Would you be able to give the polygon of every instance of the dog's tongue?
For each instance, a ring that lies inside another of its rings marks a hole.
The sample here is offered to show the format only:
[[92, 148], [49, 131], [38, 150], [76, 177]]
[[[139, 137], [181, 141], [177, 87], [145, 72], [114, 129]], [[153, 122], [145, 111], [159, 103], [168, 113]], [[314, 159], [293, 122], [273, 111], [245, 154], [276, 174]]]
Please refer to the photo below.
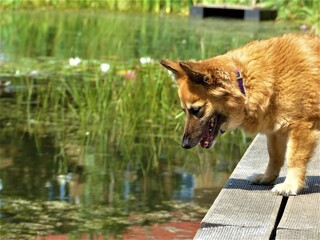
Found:
[[204, 132], [202, 138], [200, 142], [201, 147], [204, 148], [210, 148], [214, 139], [214, 137], [210, 133], [208, 130]]

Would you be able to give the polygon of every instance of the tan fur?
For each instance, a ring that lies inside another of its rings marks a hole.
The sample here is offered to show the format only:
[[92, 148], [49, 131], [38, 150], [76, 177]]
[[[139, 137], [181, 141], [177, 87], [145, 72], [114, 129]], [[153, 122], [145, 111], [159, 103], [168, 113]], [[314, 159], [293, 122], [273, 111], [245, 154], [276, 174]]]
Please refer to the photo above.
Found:
[[[221, 125], [221, 129], [230, 130], [240, 127], [246, 132], [251, 134], [262, 133], [267, 135], [268, 141], [269, 164], [264, 174], [257, 174], [251, 180], [253, 184], [270, 184], [276, 179], [285, 160], [288, 166], [288, 172], [285, 182], [275, 186], [272, 191], [282, 195], [295, 195], [303, 188], [307, 164], [313, 154], [319, 134], [320, 126], [320, 37], [312, 35], [286, 34], [284, 36], [249, 43], [243, 47], [213, 58], [201, 61], [195, 61], [181, 62], [166, 60], [161, 61], [162, 65], [174, 73], [179, 85], [179, 95], [183, 108], [188, 109], [200, 106], [203, 114], [198, 117], [187, 112], [187, 120], [185, 128], [184, 139], [190, 147], [195, 146], [200, 140], [206, 124], [215, 111], [227, 116], [227, 120]], [[245, 90], [245, 95], [241, 93], [237, 80], [235, 70], [239, 70], [243, 77], [243, 83]]]

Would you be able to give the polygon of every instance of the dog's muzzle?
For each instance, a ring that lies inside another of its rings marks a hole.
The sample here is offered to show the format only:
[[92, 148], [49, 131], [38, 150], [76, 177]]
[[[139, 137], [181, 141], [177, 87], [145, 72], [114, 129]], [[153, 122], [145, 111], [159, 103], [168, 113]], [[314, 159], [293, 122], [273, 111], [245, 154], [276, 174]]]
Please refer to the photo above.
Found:
[[186, 149], [190, 149], [190, 148], [194, 147], [191, 143], [190, 138], [189, 138], [185, 135], [184, 134], [182, 141], [181, 146]]

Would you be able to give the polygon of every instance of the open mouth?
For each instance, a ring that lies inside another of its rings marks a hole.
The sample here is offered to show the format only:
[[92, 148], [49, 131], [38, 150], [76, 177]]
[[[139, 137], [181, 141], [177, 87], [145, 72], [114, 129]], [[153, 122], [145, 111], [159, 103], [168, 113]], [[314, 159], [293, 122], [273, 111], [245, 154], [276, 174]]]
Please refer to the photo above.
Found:
[[202, 148], [210, 148], [214, 143], [218, 135], [220, 128], [222, 124], [226, 119], [227, 118], [223, 115], [219, 113], [215, 112], [206, 125], [204, 130], [202, 134], [202, 137], [200, 141], [200, 144]]

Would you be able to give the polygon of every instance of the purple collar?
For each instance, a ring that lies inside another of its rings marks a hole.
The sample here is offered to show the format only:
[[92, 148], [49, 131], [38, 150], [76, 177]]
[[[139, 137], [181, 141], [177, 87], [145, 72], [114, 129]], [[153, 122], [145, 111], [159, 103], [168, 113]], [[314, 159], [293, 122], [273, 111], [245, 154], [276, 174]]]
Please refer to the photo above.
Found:
[[245, 92], [244, 86], [243, 83], [243, 78], [240, 71], [239, 70], [235, 70], [235, 72], [237, 75], [238, 87], [239, 85], [240, 90], [242, 93], [242, 94], [246, 95]]
[[[245, 92], [244, 86], [243, 83], [243, 78], [240, 71], [239, 70], [235, 70], [235, 72], [237, 75], [237, 79], [238, 85], [242, 94], [246, 95]], [[220, 133], [222, 134], [226, 131], [224, 131], [220, 129]]]

